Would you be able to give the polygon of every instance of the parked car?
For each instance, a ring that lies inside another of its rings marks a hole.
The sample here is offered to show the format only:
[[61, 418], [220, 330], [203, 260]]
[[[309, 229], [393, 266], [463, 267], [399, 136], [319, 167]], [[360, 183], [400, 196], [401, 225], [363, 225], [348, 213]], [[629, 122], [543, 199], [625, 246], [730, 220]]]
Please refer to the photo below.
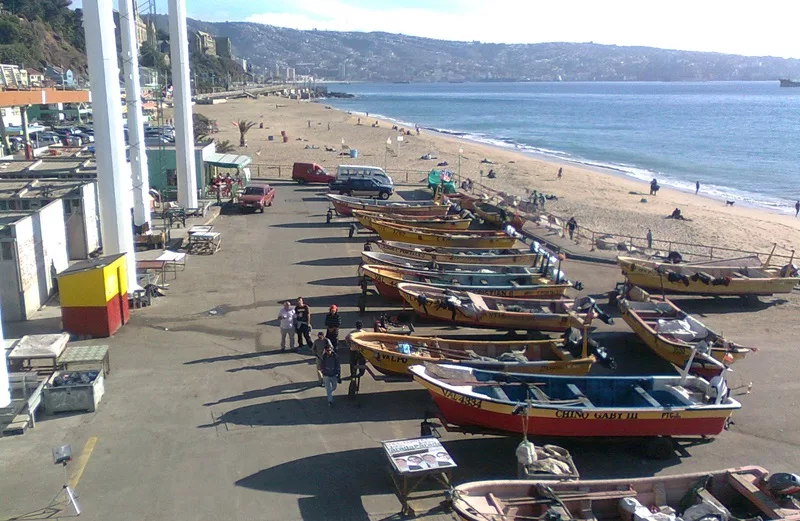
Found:
[[62, 138], [58, 134], [51, 132], [39, 132], [31, 136], [32, 140], [35, 144], [35, 146], [42, 147], [52, 145], [58, 145], [62, 144]]
[[375, 197], [385, 200], [391, 196], [394, 190], [393, 186], [378, 178], [360, 177], [348, 177], [341, 180], [337, 180], [329, 184], [329, 191], [345, 195]]
[[327, 184], [337, 179], [332, 175], [328, 174], [320, 165], [313, 163], [294, 163], [292, 173], [292, 180], [296, 181], [301, 184], [310, 183], [320, 183]]
[[275, 189], [269, 185], [251, 184], [245, 188], [243, 192], [239, 197], [239, 207], [241, 211], [251, 210], [253, 211], [260, 210], [263, 214], [265, 206], [271, 206], [275, 195]]

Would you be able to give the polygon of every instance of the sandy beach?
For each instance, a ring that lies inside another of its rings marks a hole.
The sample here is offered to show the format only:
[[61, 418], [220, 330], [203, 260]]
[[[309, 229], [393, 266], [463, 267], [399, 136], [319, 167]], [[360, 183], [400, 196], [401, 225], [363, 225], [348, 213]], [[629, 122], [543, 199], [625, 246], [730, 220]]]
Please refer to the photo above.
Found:
[[[220, 132], [213, 137], [238, 145], [239, 135], [234, 122], [240, 119], [252, 120], [258, 125], [247, 134], [247, 148], [238, 150], [253, 157], [253, 174], [271, 178], [278, 175], [277, 165], [281, 165], [281, 176], [290, 176], [287, 166], [297, 161], [318, 163], [331, 170], [339, 164], [365, 164], [386, 167], [397, 183], [418, 182], [439, 162], [446, 161], [451, 172], [459, 172], [459, 147], [463, 150], [460, 168], [461, 177], [479, 181], [494, 189], [524, 197], [533, 190], [557, 196], [558, 200], [547, 201], [546, 210], [566, 219], [573, 216], [584, 230], [643, 238], [651, 228], [656, 248], [666, 248], [659, 241], [698, 243], [750, 251], [769, 252], [777, 242], [776, 254], [791, 255], [791, 250], [800, 243], [800, 218], [766, 210], [727, 205], [722, 201], [700, 195], [662, 187], [657, 196], [648, 196], [649, 184], [618, 175], [529, 156], [513, 151], [426, 131], [417, 136], [414, 130], [399, 143], [391, 122], [377, 120], [329, 108], [324, 101], [301, 102], [275, 97], [239, 99], [216, 105], [195, 105], [195, 111], [219, 122]], [[358, 150], [358, 159], [339, 156], [343, 143]], [[665, 219], [677, 206], [688, 221]], [[480, 171], [487, 173], [490, 168], [496, 172], [497, 179], [481, 178]], [[435, 160], [420, 160], [425, 153], [435, 156]], [[281, 141], [281, 130], [289, 136], [287, 144]], [[563, 167], [563, 178], [557, 179], [558, 167]], [[481, 163], [485, 158], [494, 164]], [[336, 151], [325, 151], [326, 145]]]

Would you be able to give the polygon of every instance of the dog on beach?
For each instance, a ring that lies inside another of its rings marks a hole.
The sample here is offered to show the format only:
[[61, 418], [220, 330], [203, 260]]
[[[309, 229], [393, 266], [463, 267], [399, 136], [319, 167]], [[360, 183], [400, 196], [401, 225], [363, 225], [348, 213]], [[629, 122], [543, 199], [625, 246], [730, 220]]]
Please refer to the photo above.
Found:
[[734, 206], [735, 202], [736, 201], [726, 200], [726, 206]]

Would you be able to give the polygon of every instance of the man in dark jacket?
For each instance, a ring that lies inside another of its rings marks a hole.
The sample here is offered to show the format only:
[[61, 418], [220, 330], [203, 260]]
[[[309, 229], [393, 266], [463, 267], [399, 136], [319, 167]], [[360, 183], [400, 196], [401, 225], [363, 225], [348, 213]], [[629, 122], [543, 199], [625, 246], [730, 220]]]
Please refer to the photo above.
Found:
[[303, 339], [311, 350], [312, 346], [312, 342], [310, 336], [311, 327], [310, 316], [310, 309], [304, 302], [303, 298], [299, 297], [297, 300], [297, 304], [295, 307], [295, 328], [297, 333], [298, 343], [298, 349], [304, 347]]
[[328, 406], [333, 408], [333, 392], [336, 388], [338, 383], [341, 383], [340, 364], [337, 354], [331, 346], [327, 345], [324, 351], [321, 362], [321, 371], [326, 391]]
[[334, 348], [335, 351], [338, 346], [338, 339], [339, 329], [341, 325], [341, 320], [338, 313], [338, 309], [336, 305], [331, 305], [329, 312], [326, 316], [324, 322], [327, 329], [326, 338], [330, 341]]

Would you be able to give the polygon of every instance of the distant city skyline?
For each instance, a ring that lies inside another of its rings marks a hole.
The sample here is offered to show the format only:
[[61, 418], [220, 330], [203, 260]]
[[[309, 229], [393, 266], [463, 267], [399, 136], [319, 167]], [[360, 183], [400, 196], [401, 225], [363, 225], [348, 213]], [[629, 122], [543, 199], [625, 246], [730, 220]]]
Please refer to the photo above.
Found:
[[[794, 41], [795, 24], [800, 12], [800, 4], [783, 0], [763, 0], [756, 4], [739, 0], [679, 0], [667, 1], [607, 0], [563, 0], [559, 2], [539, 2], [531, 0], [384, 0], [295, 0], [291, 2], [259, 2], [232, 0], [222, 3], [215, 0], [186, 0], [189, 17], [209, 22], [246, 21], [291, 28], [364, 32], [379, 31], [440, 39], [492, 43], [589, 42], [614, 45], [640, 46], [758, 56], [800, 58], [800, 47]], [[167, 0], [156, 0], [157, 12], [167, 14]], [[81, 0], [73, 0], [73, 7], [80, 7]]]

